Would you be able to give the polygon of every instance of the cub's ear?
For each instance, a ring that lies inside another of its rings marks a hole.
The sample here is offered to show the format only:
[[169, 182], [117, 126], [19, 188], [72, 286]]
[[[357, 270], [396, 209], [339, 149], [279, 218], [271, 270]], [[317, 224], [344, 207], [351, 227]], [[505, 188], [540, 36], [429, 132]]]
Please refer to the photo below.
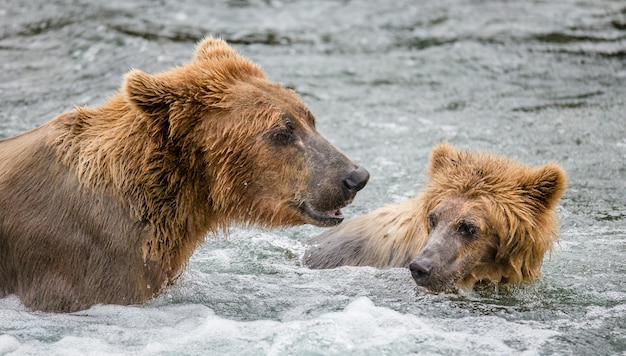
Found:
[[200, 61], [214, 59], [222, 57], [227, 57], [237, 55], [237, 52], [224, 41], [224, 40], [211, 37], [207, 37], [198, 44], [195, 51], [194, 58], [195, 61]]
[[127, 96], [129, 103], [139, 109], [153, 116], [166, 115], [170, 105], [176, 101], [177, 96], [171, 82], [166, 78], [162, 78], [162, 75], [154, 75], [148, 74], [139, 70], [133, 70], [126, 74], [124, 82], [124, 90]]
[[460, 151], [458, 150], [448, 143], [439, 143], [432, 149], [430, 157], [429, 174], [431, 176], [437, 172], [447, 167], [455, 166], [459, 163], [459, 159]]
[[532, 170], [528, 177], [522, 178], [522, 184], [521, 188], [525, 196], [529, 198], [532, 205], [538, 213], [554, 209], [554, 208], [565, 191], [567, 183], [567, 176], [564, 170], [558, 165], [554, 163], [549, 163]]

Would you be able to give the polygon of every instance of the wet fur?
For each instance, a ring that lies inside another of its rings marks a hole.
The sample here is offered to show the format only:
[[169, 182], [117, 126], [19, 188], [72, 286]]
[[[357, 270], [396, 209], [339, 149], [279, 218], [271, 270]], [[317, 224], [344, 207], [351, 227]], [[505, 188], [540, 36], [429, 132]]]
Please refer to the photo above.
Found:
[[[443, 219], [451, 225], [466, 220], [472, 220], [479, 228], [474, 238], [464, 241], [449, 235], [448, 242], [431, 249], [428, 257], [437, 262], [438, 255], [448, 252], [452, 262], [459, 261], [459, 266], [441, 261], [439, 281], [429, 281], [429, 286], [436, 290], [458, 287], [471, 288], [478, 280], [488, 280], [505, 283], [517, 283], [538, 278], [545, 253], [552, 250], [553, 243], [558, 241], [555, 208], [566, 187], [566, 174], [558, 165], [551, 163], [538, 167], [530, 167], [497, 155], [458, 150], [447, 144], [438, 144], [431, 154], [427, 186], [417, 196], [401, 203], [388, 205], [372, 212], [349, 220], [307, 241], [310, 246], [305, 254], [304, 263], [311, 268], [332, 268], [344, 265], [359, 266], [371, 266], [379, 268], [408, 267], [414, 259], [424, 253], [423, 248], [433, 233], [429, 224], [429, 214], [441, 210]], [[449, 226], [443, 234], [455, 234]]]

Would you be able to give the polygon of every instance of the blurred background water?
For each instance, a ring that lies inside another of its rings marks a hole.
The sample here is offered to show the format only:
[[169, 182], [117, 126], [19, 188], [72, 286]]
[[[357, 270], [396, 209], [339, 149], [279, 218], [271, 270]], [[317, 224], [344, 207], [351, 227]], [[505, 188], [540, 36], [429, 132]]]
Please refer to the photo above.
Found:
[[623, 0], [493, 1], [472, 0], [376, 1], [237, 0], [223, 1], [179, 0], [150, 1], [5, 0], [0, 5], [0, 138], [12, 136], [37, 126], [78, 105], [99, 106], [119, 88], [123, 74], [133, 67], [154, 73], [188, 61], [196, 42], [207, 35], [221, 36], [265, 70], [269, 78], [297, 90], [318, 118], [318, 130], [351, 158], [369, 169], [372, 180], [344, 213], [350, 217], [411, 196], [422, 187], [429, 150], [436, 142], [448, 141], [460, 147], [497, 152], [534, 165], [556, 160], [569, 172], [570, 184], [557, 212], [561, 220], [561, 243], [545, 261], [541, 280], [512, 290], [433, 295], [417, 292], [407, 269], [342, 268], [316, 272], [301, 266], [302, 240], [323, 230], [309, 226], [273, 231], [233, 228], [229, 234], [210, 238], [195, 254], [178, 283], [144, 306], [99, 306], [69, 315], [34, 313], [25, 309], [13, 295], [0, 300], [0, 354], [236, 354], [240, 355], [329, 354], [529, 354], [626, 355], [626, 4]]

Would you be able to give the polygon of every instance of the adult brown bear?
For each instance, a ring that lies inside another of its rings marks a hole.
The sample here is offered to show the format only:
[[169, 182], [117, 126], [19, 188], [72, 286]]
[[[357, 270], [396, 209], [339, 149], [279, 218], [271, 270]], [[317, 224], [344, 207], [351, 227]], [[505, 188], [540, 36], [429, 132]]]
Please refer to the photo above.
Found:
[[260, 68], [238, 54], [222, 40], [208, 38], [199, 44], [192, 62], [165, 72], [151, 75], [135, 70], [126, 75], [122, 89], [103, 106], [95, 108], [76, 108], [29, 132], [0, 142], [0, 297], [15, 293], [28, 308], [47, 311], [75, 311], [99, 303], [131, 304], [145, 302], [178, 277], [194, 250], [209, 232], [215, 232], [232, 224], [256, 224], [267, 227], [310, 223], [320, 226], [337, 225], [343, 218], [340, 209], [350, 203], [369, 178], [366, 170], [355, 165], [317, 133], [314, 116], [295, 93], [267, 80]]
[[447, 144], [439, 144], [432, 150], [427, 184], [423, 192], [415, 197], [399, 204], [388, 205], [372, 212], [349, 220], [309, 240], [310, 246], [305, 254], [305, 263], [312, 268], [331, 268], [343, 265], [382, 267], [409, 267], [416, 283], [435, 291], [452, 290], [458, 288], [471, 288], [479, 279], [505, 283], [517, 283], [538, 278], [545, 252], [552, 249], [553, 241], [558, 241], [555, 208], [566, 187], [566, 175], [562, 168], [552, 162], [539, 167], [530, 167], [500, 156], [460, 151]]

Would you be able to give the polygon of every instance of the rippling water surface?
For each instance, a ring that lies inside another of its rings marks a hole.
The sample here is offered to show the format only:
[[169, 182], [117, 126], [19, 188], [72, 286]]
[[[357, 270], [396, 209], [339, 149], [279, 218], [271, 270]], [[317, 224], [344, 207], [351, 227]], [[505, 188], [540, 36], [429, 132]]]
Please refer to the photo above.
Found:
[[563, 164], [571, 180], [558, 211], [562, 224], [559, 247], [545, 260], [542, 279], [520, 288], [434, 295], [416, 292], [407, 269], [342, 268], [315, 272], [300, 265], [303, 248], [300, 241], [322, 230], [308, 226], [284, 230], [263, 231], [235, 228], [227, 235], [210, 238], [195, 254], [180, 281], [161, 296], [143, 306], [99, 306], [69, 315], [34, 313], [26, 310], [14, 296], [0, 299], [0, 354], [372, 354], [626, 354], [626, 4], [622, 0], [500, 1], [429, 0], [425, 1], [206, 1], [192, 0], [132, 1], [10, 0], [0, 3], [0, 137], [12, 136], [37, 126], [76, 105], [100, 105], [119, 88], [123, 74], [131, 68], [157, 72], [189, 60], [196, 41], [209, 34], [223, 37], [249, 58], [263, 66], [269, 78], [297, 90], [317, 116], [319, 130], [350, 157], [370, 169], [371, 182], [344, 214], [353, 216], [411, 196], [422, 186], [429, 149], [438, 141], [448, 141], [461, 147], [498, 152], [535, 165], [551, 160]]

